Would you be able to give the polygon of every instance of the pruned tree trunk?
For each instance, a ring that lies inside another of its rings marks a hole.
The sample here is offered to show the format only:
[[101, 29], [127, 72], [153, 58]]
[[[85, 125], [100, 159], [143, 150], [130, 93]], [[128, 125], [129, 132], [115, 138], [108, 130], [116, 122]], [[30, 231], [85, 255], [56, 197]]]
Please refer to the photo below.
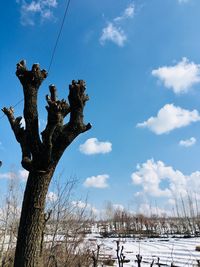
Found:
[[17, 244], [16, 251], [15, 266], [41, 266], [42, 262], [40, 250], [41, 248], [42, 237], [45, 215], [44, 216], [45, 201], [48, 188], [52, 175], [53, 170], [47, 173], [38, 173], [30, 172], [29, 175], [24, 196], [20, 223], [19, 227]]
[[[41, 70], [38, 64], [33, 64], [31, 71], [26, 68], [25, 60], [17, 63], [17, 69], [16, 74], [20, 81], [23, 87], [24, 97], [24, 108], [25, 130], [20, 124], [22, 117], [14, 118], [14, 111], [12, 107], [2, 109], [7, 116], [15, 136], [21, 147], [22, 153], [22, 159], [21, 164], [29, 173], [23, 201], [16, 249], [15, 256], [14, 267], [38, 267], [42, 266], [41, 251], [41, 246], [45, 216], [44, 213], [45, 201], [48, 188], [56, 167], [61, 157], [65, 150], [79, 134], [83, 133], [91, 128], [90, 124], [85, 125], [83, 121], [83, 110], [86, 102], [89, 98], [85, 93], [85, 82], [81, 80], [77, 82], [73, 81], [69, 88], [69, 97], [68, 95], [69, 104], [63, 99], [57, 101], [56, 88], [53, 84], [49, 86], [50, 96], [46, 95], [48, 106], [46, 107], [48, 114], [46, 129], [41, 134], [42, 138], [40, 138], [38, 122], [37, 99], [38, 90], [43, 80], [48, 76], [46, 70]], [[64, 125], [64, 119], [69, 113], [69, 122]]]

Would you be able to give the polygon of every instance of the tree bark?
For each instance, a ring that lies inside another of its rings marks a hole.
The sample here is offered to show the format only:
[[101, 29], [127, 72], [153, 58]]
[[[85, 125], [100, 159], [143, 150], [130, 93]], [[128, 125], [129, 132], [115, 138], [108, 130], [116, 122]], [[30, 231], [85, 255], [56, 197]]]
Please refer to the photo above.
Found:
[[16, 249], [16, 255], [14, 267], [24, 266], [29, 267], [42, 266], [42, 259], [40, 258], [41, 252], [40, 250], [41, 246], [43, 229], [45, 216], [44, 213], [46, 195], [47, 193], [49, 184], [54, 171], [53, 169], [46, 173], [40, 173], [30, 172], [27, 183], [22, 206], [22, 210], [19, 228], [18, 233], [18, 237]]
[[[45, 217], [44, 210], [46, 197], [49, 185], [57, 165], [61, 157], [65, 150], [79, 134], [83, 133], [91, 128], [90, 124], [84, 124], [83, 119], [83, 112], [86, 101], [89, 99], [85, 92], [85, 82], [81, 80], [77, 82], [73, 80], [69, 88], [68, 104], [65, 99], [58, 100], [56, 94], [56, 88], [53, 84], [49, 86], [50, 96], [46, 95], [47, 104], [46, 108], [48, 114], [46, 127], [41, 134], [43, 138], [40, 138], [38, 123], [37, 96], [42, 81], [48, 76], [46, 70], [41, 70], [39, 64], [34, 64], [31, 70], [27, 69], [25, 61], [20, 61], [17, 65], [17, 69], [16, 74], [20, 81], [23, 87], [24, 97], [24, 108], [25, 130], [20, 124], [22, 117], [14, 118], [14, 109], [11, 107], [2, 109], [9, 121], [15, 136], [21, 147], [22, 153], [22, 159], [21, 164], [29, 173], [23, 201], [14, 262], [14, 267], [42, 267], [42, 261], [41, 252], [43, 237], [42, 239]], [[69, 122], [65, 124], [64, 119], [69, 113]]]

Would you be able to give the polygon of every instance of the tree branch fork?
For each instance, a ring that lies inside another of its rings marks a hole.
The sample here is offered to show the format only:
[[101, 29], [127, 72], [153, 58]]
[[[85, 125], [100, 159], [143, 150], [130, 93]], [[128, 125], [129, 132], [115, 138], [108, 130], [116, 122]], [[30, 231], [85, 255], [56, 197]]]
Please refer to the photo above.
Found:
[[[24, 96], [24, 113], [25, 127], [22, 127], [22, 116], [14, 118], [14, 107], [6, 108], [5, 106], [2, 110], [7, 117], [16, 139], [21, 146], [22, 154], [22, 159], [21, 164], [27, 171], [36, 170], [44, 172], [48, 172], [51, 167], [55, 168], [62, 154], [69, 144], [80, 134], [92, 128], [91, 123], [85, 124], [84, 121], [84, 117], [83, 113], [85, 105], [89, 98], [87, 94], [85, 94], [86, 86], [85, 82], [82, 80], [73, 80], [69, 88], [68, 102], [64, 99], [60, 100], [57, 97], [57, 93], [56, 86], [52, 84], [49, 87], [50, 95], [46, 95], [47, 107], [46, 105], [47, 115], [47, 124], [40, 137], [39, 131], [37, 101], [37, 97], [40, 85], [46, 78], [48, 74], [45, 70], [41, 70], [39, 64], [33, 64], [31, 70], [27, 70], [26, 63], [23, 59], [17, 65], [16, 75], [21, 83], [23, 88]], [[69, 121], [64, 124], [64, 120], [67, 115], [69, 115]]]

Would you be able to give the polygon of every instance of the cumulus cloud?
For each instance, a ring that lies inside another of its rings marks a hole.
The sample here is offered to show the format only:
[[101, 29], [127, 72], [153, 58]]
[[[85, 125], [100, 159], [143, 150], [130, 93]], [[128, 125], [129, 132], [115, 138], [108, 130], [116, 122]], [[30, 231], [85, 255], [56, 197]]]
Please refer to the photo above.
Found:
[[108, 153], [112, 151], [112, 144], [109, 142], [101, 142], [96, 138], [91, 138], [87, 140], [86, 141], [86, 142], [79, 147], [80, 152], [81, 152], [87, 155], [98, 154], [103, 154]]
[[93, 176], [86, 178], [86, 180], [84, 182], [84, 186], [87, 187], [92, 187], [102, 189], [108, 187], [108, 185], [107, 181], [109, 177], [109, 175], [105, 174], [101, 175]]
[[142, 185], [144, 192], [156, 197], [164, 196], [167, 197], [171, 196], [171, 191], [167, 188], [162, 190], [159, 186], [162, 179], [166, 179], [168, 178], [168, 174], [171, 170], [165, 168], [164, 164], [161, 162], [155, 163], [154, 160], [148, 160], [147, 162], [137, 166], [138, 171], [133, 173], [131, 176], [133, 183], [137, 185]]
[[21, 21], [22, 25], [34, 25], [36, 20], [39, 18], [40, 22], [42, 20], [52, 19], [53, 17], [53, 13], [52, 9], [56, 8], [57, 6], [57, 0], [31, 0], [33, 1], [18, 0], [17, 3], [20, 4]]
[[122, 22], [126, 20], [134, 17], [135, 7], [133, 3], [132, 3], [123, 11], [122, 15], [115, 18], [111, 21], [108, 22], [106, 26], [102, 29], [102, 33], [99, 40], [101, 45], [103, 45], [108, 41], [110, 41], [121, 47], [124, 46], [125, 43], [127, 39], [127, 36], [125, 32], [122, 28]]
[[146, 121], [137, 124], [137, 127], [141, 127], [150, 129], [153, 132], [159, 135], [162, 134], [167, 133], [177, 128], [180, 128], [189, 125], [193, 122], [196, 122], [200, 120], [200, 116], [198, 111], [196, 110], [191, 111], [180, 107], [177, 107], [172, 104], [167, 104], [159, 110], [156, 117], [151, 117]]
[[189, 147], [193, 146], [196, 142], [196, 138], [192, 137], [190, 139], [182, 140], [180, 140], [179, 144], [180, 146]]
[[[138, 185], [142, 187], [142, 190], [138, 193], [144, 193], [150, 196], [155, 197], [165, 197], [170, 200], [174, 198], [175, 195], [178, 198], [183, 197], [183, 198], [188, 196], [188, 192], [194, 192], [194, 189], [200, 188], [200, 171], [193, 172], [189, 175], [184, 175], [181, 171], [177, 170], [170, 166], [166, 166], [162, 161], [155, 162], [154, 159], [148, 159], [145, 163], [137, 165], [137, 171], [132, 173], [131, 177], [133, 184]], [[197, 196], [200, 197], [200, 195]]]
[[200, 82], [200, 65], [193, 62], [189, 62], [188, 58], [183, 58], [180, 62], [173, 66], [164, 66], [159, 68], [152, 71], [152, 75], [158, 78], [160, 81], [164, 83], [164, 86], [168, 88], [173, 90], [175, 94], [185, 93], [189, 91], [192, 87], [194, 85]]
[[29, 172], [25, 170], [20, 170], [17, 172], [12, 172], [0, 173], [0, 179], [19, 179], [23, 181], [26, 181], [28, 177]]

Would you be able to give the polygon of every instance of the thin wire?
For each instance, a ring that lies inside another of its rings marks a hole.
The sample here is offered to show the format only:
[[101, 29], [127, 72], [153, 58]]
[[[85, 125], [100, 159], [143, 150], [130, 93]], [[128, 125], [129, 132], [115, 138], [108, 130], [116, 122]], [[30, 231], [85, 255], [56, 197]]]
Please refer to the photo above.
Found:
[[[24, 98], [20, 100], [13, 106], [11, 107], [14, 108], [20, 104], [24, 99]], [[1, 120], [5, 115], [4, 113], [0, 118]]]
[[20, 100], [12, 107], [14, 108], [21, 103], [24, 99], [24, 98]]
[[[69, 7], [71, 0], [68, 0], [66, 6], [65, 10], [61, 24], [61, 26], [59, 30], [55, 44], [53, 48], [51, 57], [49, 65], [48, 70], [47, 72], [49, 73], [54, 59], [56, 50], [58, 45], [59, 40], [62, 32], [63, 28], [65, 22]], [[13, 107], [14, 108], [20, 104], [22, 101], [23, 103], [24, 98], [23, 98], [17, 102]], [[4, 113], [0, 118], [1, 120], [5, 115]]]
[[65, 10], [61, 25], [56, 41], [54, 46], [50, 62], [48, 69], [48, 73], [49, 73], [52, 65], [56, 50], [56, 49], [58, 45], [58, 44], [62, 31], [66, 17], [69, 7], [70, 3], [71, 0], [68, 0]]
[[5, 115], [4, 113], [0, 118], [1, 120]]

